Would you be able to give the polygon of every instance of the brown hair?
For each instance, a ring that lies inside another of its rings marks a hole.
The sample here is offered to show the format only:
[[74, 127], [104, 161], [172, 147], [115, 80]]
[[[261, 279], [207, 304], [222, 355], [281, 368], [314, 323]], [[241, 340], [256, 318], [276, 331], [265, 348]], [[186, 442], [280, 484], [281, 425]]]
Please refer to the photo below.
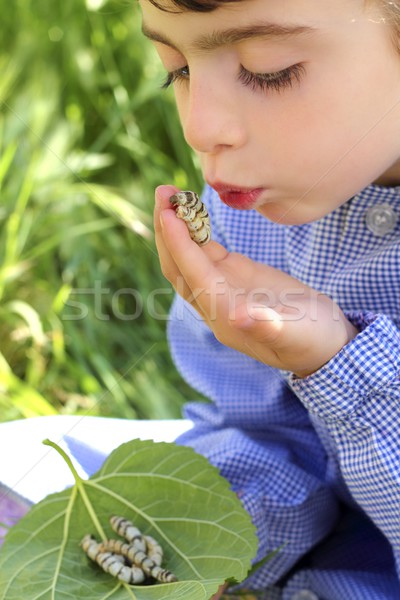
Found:
[[[198, 12], [208, 12], [212, 11], [226, 3], [237, 2], [241, 0], [149, 0], [152, 4], [161, 10], [168, 12], [174, 12], [173, 7], [177, 9], [176, 12], [180, 12], [186, 10]], [[366, 0], [366, 4], [370, 5], [374, 4], [380, 6], [383, 10], [384, 15], [400, 29], [400, 0]], [[165, 3], [171, 6], [172, 8], [166, 8]]]
[[[157, 8], [166, 12], [176, 12], [178, 13], [183, 11], [210, 12], [227, 3], [239, 2], [241, 0], [148, 0]], [[365, 0], [366, 6], [376, 5], [382, 11], [382, 15], [385, 20], [393, 26], [394, 42], [396, 49], [400, 52], [400, 0]]]
[[[166, 8], [165, 3], [161, 0], [149, 0], [152, 4], [161, 10], [168, 12], [179, 12], [186, 10], [198, 12], [209, 12], [214, 10], [220, 6], [226, 3], [233, 2], [237, 2], [241, 0], [167, 0], [167, 3], [170, 7], [172, 4], [172, 9], [171, 7]], [[173, 7], [176, 7], [177, 11], [173, 11]]]
[[373, 0], [381, 6], [383, 12], [383, 16], [386, 18], [388, 23], [392, 25], [393, 29], [393, 40], [396, 47], [400, 54], [400, 0]]

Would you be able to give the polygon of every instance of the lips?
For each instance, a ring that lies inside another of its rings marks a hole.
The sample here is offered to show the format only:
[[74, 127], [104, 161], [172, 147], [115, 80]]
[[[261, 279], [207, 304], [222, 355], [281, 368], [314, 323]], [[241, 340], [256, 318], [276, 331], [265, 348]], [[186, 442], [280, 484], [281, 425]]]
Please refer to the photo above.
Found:
[[255, 207], [264, 189], [265, 188], [242, 188], [228, 184], [218, 183], [210, 183], [211, 187], [217, 192], [222, 202], [232, 208], [240, 210], [249, 210]]

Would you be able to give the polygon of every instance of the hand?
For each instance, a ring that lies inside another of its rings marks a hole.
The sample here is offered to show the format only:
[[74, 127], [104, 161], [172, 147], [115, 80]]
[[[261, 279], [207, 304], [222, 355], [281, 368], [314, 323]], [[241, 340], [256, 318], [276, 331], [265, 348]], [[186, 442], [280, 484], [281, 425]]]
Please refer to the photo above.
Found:
[[255, 262], [240, 254], [230, 253], [214, 240], [200, 248], [190, 238], [185, 223], [177, 218], [169, 202], [169, 197], [178, 190], [172, 186], [159, 186], [156, 195], [155, 222], [156, 241], [163, 273], [179, 294], [193, 306], [209, 326], [221, 343], [240, 351], [268, 365], [293, 372], [300, 377], [313, 373], [328, 361], [356, 335], [357, 331], [331, 299], [283, 272], [272, 267]]

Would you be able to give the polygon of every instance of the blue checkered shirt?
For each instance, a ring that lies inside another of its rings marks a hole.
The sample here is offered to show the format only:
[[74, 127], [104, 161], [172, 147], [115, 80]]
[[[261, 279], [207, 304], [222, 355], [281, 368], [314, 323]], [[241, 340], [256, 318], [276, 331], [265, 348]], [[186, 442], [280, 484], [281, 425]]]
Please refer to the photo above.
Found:
[[[184, 415], [194, 422], [194, 428], [177, 440], [193, 447], [219, 468], [243, 502], [257, 528], [259, 540], [258, 559], [283, 544], [283, 549], [243, 585], [264, 591], [260, 598], [280, 598], [284, 600], [400, 600], [400, 251], [400, 189], [371, 185], [326, 217], [309, 224], [289, 226], [272, 223], [254, 211], [237, 211], [225, 206], [211, 189], [206, 188], [203, 197], [211, 216], [213, 238], [231, 250], [280, 269], [334, 299], [360, 333], [314, 375], [301, 379], [270, 367], [219, 343], [197, 313], [179, 297], [174, 300], [168, 332], [172, 355], [180, 372], [193, 388], [211, 400], [188, 402]], [[380, 207], [388, 208], [394, 219], [385, 233], [367, 225], [372, 211]]]

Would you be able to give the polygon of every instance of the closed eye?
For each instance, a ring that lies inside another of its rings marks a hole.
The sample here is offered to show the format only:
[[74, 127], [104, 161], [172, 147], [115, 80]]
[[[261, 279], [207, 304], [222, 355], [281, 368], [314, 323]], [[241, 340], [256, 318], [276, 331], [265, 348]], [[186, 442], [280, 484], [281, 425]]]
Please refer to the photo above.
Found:
[[190, 66], [186, 65], [184, 67], [168, 72], [165, 80], [161, 87], [162, 89], [166, 89], [175, 82], [185, 80], [189, 80], [190, 76], [189, 67]]
[[[305, 73], [305, 66], [299, 63], [291, 66], [280, 71], [269, 73], [255, 73], [248, 70], [241, 66], [238, 76], [238, 80], [246, 86], [250, 87], [254, 91], [275, 91], [279, 92], [286, 88], [292, 87], [295, 82], [299, 83], [302, 77]], [[166, 89], [174, 83], [182, 81], [188, 81], [190, 77], [189, 65], [185, 66], [176, 70], [167, 73], [166, 79], [162, 85], [162, 89]]]
[[269, 73], [253, 73], [241, 66], [238, 78], [243, 84], [250, 87], [254, 91], [275, 91], [279, 92], [288, 87], [292, 87], [295, 82], [299, 83], [305, 72], [305, 67], [301, 64], [296, 64], [277, 72]]

